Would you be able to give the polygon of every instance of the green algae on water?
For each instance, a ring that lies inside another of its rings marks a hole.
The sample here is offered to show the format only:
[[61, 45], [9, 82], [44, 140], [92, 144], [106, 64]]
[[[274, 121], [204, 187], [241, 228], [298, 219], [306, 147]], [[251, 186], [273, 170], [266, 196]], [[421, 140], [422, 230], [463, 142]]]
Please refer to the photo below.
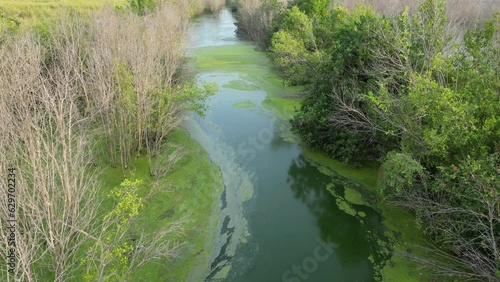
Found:
[[352, 216], [356, 216], [357, 213], [355, 209], [346, 201], [340, 197], [336, 197], [336, 202], [339, 209]]
[[[336, 202], [340, 209], [352, 216], [359, 217], [360, 223], [367, 214], [362, 211], [356, 211], [351, 204], [367, 205], [372, 206], [378, 209], [383, 217], [383, 223], [386, 227], [384, 234], [392, 243], [393, 253], [389, 260], [383, 265], [374, 265], [376, 271], [380, 273], [383, 281], [428, 281], [429, 274], [422, 270], [417, 272], [417, 266], [415, 262], [411, 261], [404, 255], [409, 249], [409, 244], [426, 245], [423, 236], [414, 223], [414, 217], [410, 214], [398, 207], [391, 206], [385, 203], [368, 203], [363, 199], [363, 195], [360, 191], [353, 187], [344, 185], [348, 183], [340, 183], [344, 188], [344, 199], [335, 193], [335, 184], [328, 184], [326, 188], [336, 199]], [[334, 177], [337, 173], [342, 176], [355, 180], [364, 185], [368, 192], [374, 193], [377, 177], [377, 172], [378, 168], [375, 165], [362, 168], [355, 168], [333, 159], [323, 153], [305, 149], [303, 155], [323, 173]], [[389, 249], [388, 243], [376, 240], [380, 250], [381, 255]], [[413, 253], [425, 257], [429, 255], [415, 249]], [[374, 263], [374, 257], [370, 255], [369, 259]], [[399, 234], [396, 239], [395, 234]]]
[[285, 141], [291, 143], [298, 143], [299, 139], [299, 138], [296, 134], [292, 132], [292, 128], [290, 123], [286, 121], [281, 121], [283, 122], [277, 123], [276, 130], [278, 130], [280, 137]]
[[355, 210], [351, 203], [344, 198], [339, 195], [335, 192], [335, 186], [332, 182], [326, 186], [326, 188], [336, 199], [336, 203], [339, 209], [352, 216], [356, 217], [356, 215], [358, 215], [362, 217], [366, 216], [366, 214], [363, 216], [360, 215], [359, 212]]
[[237, 102], [232, 104], [233, 107], [238, 108], [251, 108], [256, 106], [256, 104], [250, 101], [244, 101], [242, 102]]
[[231, 266], [229, 265], [227, 265], [225, 266], [217, 272], [217, 274], [212, 278], [217, 279], [222, 279], [226, 278], [231, 268]]
[[304, 157], [310, 161], [318, 164], [322, 166], [327, 167], [332, 169], [340, 175], [356, 181], [364, 185], [368, 190], [374, 191], [376, 186], [378, 175], [378, 165], [374, 164], [359, 168], [354, 167], [346, 164], [340, 161], [336, 160], [321, 152], [309, 149], [305, 149], [303, 152]]
[[267, 97], [262, 103], [263, 106], [275, 112], [278, 117], [283, 120], [288, 120], [292, 119], [296, 111], [296, 109], [300, 108], [301, 103], [302, 99], [293, 98], [271, 97]]
[[233, 80], [226, 84], [222, 85], [222, 87], [231, 89], [235, 90], [248, 91], [255, 91], [260, 90], [258, 86], [254, 84], [252, 84], [242, 80]]
[[360, 192], [354, 188], [346, 186], [344, 190], [344, 196], [347, 201], [354, 204], [361, 205], [366, 205], [366, 203], [363, 198]]
[[[296, 86], [290, 87], [285, 86], [282, 79], [273, 71], [272, 66], [265, 53], [255, 50], [255, 45], [248, 43], [241, 43], [229, 45], [198, 48], [193, 51], [196, 58], [195, 65], [199, 72], [208, 72], [212, 71], [221, 73], [237, 73], [243, 76], [242, 79], [246, 80], [245, 84], [251, 85], [252, 88], [265, 91], [269, 97], [297, 98], [299, 94], [303, 92], [303, 87]], [[230, 82], [227, 86], [241, 86], [240, 82], [235, 84]]]
[[[236, 153], [233, 148], [226, 143], [215, 139], [208, 134], [192, 117], [185, 120], [185, 126], [189, 131], [192, 138], [200, 143], [208, 154], [213, 162], [217, 165], [222, 175], [224, 186], [226, 187], [225, 192], [226, 205], [221, 211], [220, 218], [231, 217], [232, 226], [231, 238], [229, 238], [226, 233], [220, 233], [216, 235], [214, 241], [216, 241], [212, 249], [210, 257], [212, 264], [222, 250], [230, 257], [235, 255], [238, 244], [248, 242], [249, 233], [247, 229], [247, 222], [243, 214], [242, 203], [252, 198], [254, 190], [250, 175], [236, 161]], [[230, 262], [217, 261], [217, 272], [206, 271], [206, 274], [210, 273], [214, 277], [221, 277], [221, 279], [227, 275], [231, 266]], [[223, 222], [219, 222], [219, 230], [221, 230]]]

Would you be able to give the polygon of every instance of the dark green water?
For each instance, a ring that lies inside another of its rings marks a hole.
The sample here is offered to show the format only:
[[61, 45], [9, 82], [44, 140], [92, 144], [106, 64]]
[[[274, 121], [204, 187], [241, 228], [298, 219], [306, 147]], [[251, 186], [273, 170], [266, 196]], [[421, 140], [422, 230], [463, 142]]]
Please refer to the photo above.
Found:
[[[391, 244], [379, 213], [364, 203], [372, 197], [362, 186], [308, 160], [303, 156], [302, 149], [290, 136], [288, 130], [289, 124], [277, 118], [275, 112], [262, 106], [266, 98], [274, 98], [275, 111], [286, 110], [286, 97], [292, 97], [297, 94], [297, 89], [285, 88], [272, 70], [268, 60], [264, 54], [255, 50], [253, 45], [235, 37], [234, 17], [227, 11], [223, 11], [218, 17], [204, 16], [197, 19], [191, 31], [190, 53], [198, 69], [198, 80], [216, 82], [220, 91], [208, 100], [209, 109], [205, 117], [193, 116], [186, 121], [186, 126], [192, 135], [207, 151], [214, 162], [220, 166], [226, 188], [219, 203], [221, 208], [220, 221], [208, 270], [203, 276], [206, 281], [246, 281], [250, 282], [293, 281], [374, 281], [380, 278], [379, 270], [386, 264], [391, 252]], [[356, 197], [343, 197], [348, 192]]]

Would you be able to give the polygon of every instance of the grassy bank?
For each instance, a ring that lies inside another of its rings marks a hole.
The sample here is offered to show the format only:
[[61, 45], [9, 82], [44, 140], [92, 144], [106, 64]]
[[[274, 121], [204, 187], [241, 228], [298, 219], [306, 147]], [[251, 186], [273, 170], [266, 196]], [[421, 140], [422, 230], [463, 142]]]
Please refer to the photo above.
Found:
[[115, 6], [127, 4], [127, 0], [32, 0], [28, 1], [8, 0], [0, 0], [0, 14], [10, 18], [14, 18], [19, 20], [24, 23], [33, 23], [41, 19], [51, 18], [58, 14], [60, 10], [70, 9], [78, 12], [87, 13], [98, 9], [104, 6], [109, 5]]
[[[167, 176], [159, 181], [159, 192], [145, 202], [144, 208], [140, 213], [137, 220], [140, 224], [139, 228], [147, 233], [168, 228], [171, 222], [187, 218], [183, 226], [186, 231], [181, 237], [174, 239], [185, 242], [180, 258], [174, 261], [161, 263], [151, 263], [141, 268], [130, 281], [185, 281], [192, 267], [207, 265], [208, 256], [216, 222], [211, 219], [214, 210], [218, 208], [217, 203], [223, 187], [219, 168], [211, 162], [206, 153], [200, 145], [190, 137], [188, 132], [182, 129], [178, 129], [169, 136], [168, 141], [175, 146], [182, 146], [184, 154]], [[132, 168], [124, 177], [121, 169], [108, 167], [104, 169], [100, 179], [104, 185], [102, 195], [103, 199], [109, 191], [120, 184], [125, 178], [142, 180], [145, 184], [140, 192], [141, 196], [147, 194], [155, 181], [149, 174], [146, 155], [135, 158]], [[104, 209], [113, 207], [109, 201], [104, 204]]]

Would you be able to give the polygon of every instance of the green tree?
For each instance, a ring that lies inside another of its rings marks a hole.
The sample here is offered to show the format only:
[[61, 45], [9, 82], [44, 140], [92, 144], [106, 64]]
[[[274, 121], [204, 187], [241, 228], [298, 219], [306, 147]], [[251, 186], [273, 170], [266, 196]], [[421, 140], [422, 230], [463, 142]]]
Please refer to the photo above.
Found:
[[314, 37], [312, 20], [295, 6], [286, 12], [280, 20], [280, 25], [281, 29], [275, 33], [272, 38], [270, 50], [274, 61], [286, 82], [293, 85], [301, 85], [310, 83], [312, 78], [311, 75], [314, 71], [315, 66], [318, 65], [321, 59], [321, 53], [317, 48]]
[[331, 7], [332, 1], [330, 0], [298, 0], [293, 2], [294, 6], [295, 5], [307, 14], [308, 16], [313, 17], [320, 17], [318, 18], [324, 17], [328, 14], [329, 10]]
[[417, 179], [421, 179], [425, 177], [424, 175], [425, 169], [418, 161], [414, 159], [408, 154], [391, 151], [386, 157], [380, 169], [377, 186], [378, 192], [381, 196], [399, 193], [403, 190], [411, 189], [411, 187], [415, 186]]
[[88, 253], [88, 257], [83, 259], [83, 263], [86, 267], [86, 273], [84, 277], [86, 281], [111, 281], [122, 280], [124, 276], [130, 271], [130, 254], [137, 246], [133, 246], [133, 241], [128, 239], [126, 235], [130, 228], [130, 222], [139, 214], [139, 210], [143, 207], [142, 199], [138, 196], [138, 191], [142, 183], [138, 180], [132, 181], [125, 179], [119, 186], [112, 189], [108, 196], [116, 201], [115, 207], [103, 217], [103, 229], [101, 234], [95, 243], [90, 249]]
[[342, 8], [333, 9], [327, 17], [313, 28], [317, 45], [323, 54], [319, 64], [313, 68], [314, 73], [309, 72], [306, 76], [312, 80], [309, 84], [310, 92], [303, 103], [301, 109], [292, 121], [295, 131], [299, 133], [308, 145], [324, 150], [331, 155], [346, 161], [356, 161], [356, 157], [368, 154], [370, 149], [366, 146], [375, 140], [371, 131], [357, 126], [363, 124], [344, 119], [352, 116], [349, 111], [353, 110], [362, 117], [366, 115], [362, 94], [376, 87], [376, 77], [369, 71], [374, 60], [371, 50], [382, 43], [381, 37], [372, 32], [376, 27], [385, 25], [385, 19], [377, 15], [370, 8], [359, 6], [351, 13]]

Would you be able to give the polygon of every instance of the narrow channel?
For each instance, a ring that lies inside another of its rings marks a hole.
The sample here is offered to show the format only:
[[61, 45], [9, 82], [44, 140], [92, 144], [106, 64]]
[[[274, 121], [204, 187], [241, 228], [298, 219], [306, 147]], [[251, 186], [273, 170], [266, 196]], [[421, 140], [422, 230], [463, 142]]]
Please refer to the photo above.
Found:
[[[275, 74], [267, 57], [252, 44], [236, 37], [233, 14], [226, 10], [215, 16], [204, 16], [197, 18], [192, 28], [189, 51], [197, 70], [197, 79], [200, 83], [215, 82], [220, 90], [207, 101], [209, 109], [203, 117], [192, 114], [185, 124], [192, 137], [201, 144], [221, 170], [225, 187], [219, 203], [221, 211], [207, 273], [203, 274], [202, 281], [242, 281], [247, 282], [296, 281], [376, 281], [381, 279], [380, 269], [387, 265], [392, 252], [392, 244], [383, 225], [381, 215], [366, 202], [373, 196], [357, 182], [342, 177], [332, 170], [321, 166], [305, 156], [304, 150], [289, 132], [289, 123], [283, 119], [282, 109], [293, 106], [293, 97], [300, 95], [300, 89], [286, 87]], [[283, 97], [292, 97], [291, 102]]]

